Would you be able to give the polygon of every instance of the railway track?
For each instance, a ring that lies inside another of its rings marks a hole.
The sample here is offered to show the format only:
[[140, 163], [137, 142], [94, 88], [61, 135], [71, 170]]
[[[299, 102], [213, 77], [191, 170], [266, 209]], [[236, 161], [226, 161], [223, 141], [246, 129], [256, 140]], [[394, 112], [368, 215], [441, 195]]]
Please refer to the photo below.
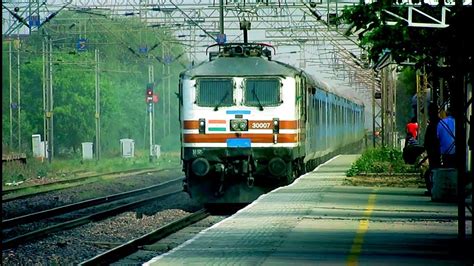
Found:
[[78, 264], [86, 266], [91, 265], [107, 265], [116, 262], [137, 251], [142, 247], [152, 244], [176, 232], [208, 217], [212, 214], [207, 209], [202, 209], [175, 221], [170, 223], [152, 232], [116, 247], [111, 249], [92, 258]]
[[[183, 178], [178, 178], [167, 182], [152, 186], [127, 192], [89, 200], [56, 208], [9, 219], [2, 221], [2, 234], [5, 235], [6, 230], [12, 231], [13, 227], [54, 217], [61, 216], [63, 220], [65, 215], [79, 210], [91, 208], [93, 210], [79, 218], [71, 219], [75, 215], [71, 215], [64, 221], [58, 223], [2, 240], [2, 249], [7, 249], [32, 240], [37, 239], [52, 233], [68, 229], [92, 222], [98, 221], [121, 213], [140, 206], [158, 199], [182, 192], [181, 185]], [[143, 194], [152, 194], [144, 199]], [[130, 197], [137, 197], [136, 199], [130, 200]], [[111, 204], [119, 205], [111, 207]], [[98, 208], [101, 204], [103, 208]], [[124, 200], [124, 202], [119, 201]]]
[[26, 186], [2, 190], [2, 201], [7, 202], [30, 197], [49, 192], [65, 189], [84, 184], [86, 182], [93, 182], [97, 181], [99, 177], [105, 176], [116, 175], [128, 175], [135, 174], [135, 175], [153, 172], [158, 172], [165, 171], [171, 169], [155, 169], [151, 168], [148, 169], [120, 171], [90, 175], [71, 179], [67, 179], [55, 181], [44, 184]]
[[140, 265], [159, 255], [169, 251], [195, 236], [195, 235], [221, 221], [235, 213], [247, 204], [225, 204], [223, 205], [212, 205], [197, 211], [161, 227], [152, 232], [139, 237], [121, 245], [116, 246], [98, 255], [80, 263], [79, 265]]

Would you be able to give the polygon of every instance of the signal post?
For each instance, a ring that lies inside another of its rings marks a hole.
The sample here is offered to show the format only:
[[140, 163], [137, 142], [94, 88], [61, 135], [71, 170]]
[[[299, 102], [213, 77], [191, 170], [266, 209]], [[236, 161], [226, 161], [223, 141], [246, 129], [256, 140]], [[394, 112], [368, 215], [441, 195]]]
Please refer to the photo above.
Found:
[[155, 83], [149, 83], [147, 84], [146, 93], [147, 113], [149, 118], [149, 161], [152, 162], [154, 157], [156, 156], [154, 149], [153, 132], [154, 128], [154, 103], [158, 103], [158, 95], [154, 93]]

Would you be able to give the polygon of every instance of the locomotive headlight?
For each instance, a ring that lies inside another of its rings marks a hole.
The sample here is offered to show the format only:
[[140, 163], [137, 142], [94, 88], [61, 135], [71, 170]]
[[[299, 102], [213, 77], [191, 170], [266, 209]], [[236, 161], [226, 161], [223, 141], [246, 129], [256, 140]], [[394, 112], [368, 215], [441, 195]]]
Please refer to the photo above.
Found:
[[279, 122], [279, 118], [273, 118], [273, 132], [274, 134], [278, 134], [279, 132], [279, 126], [280, 128], [279, 124], [280, 126]]
[[205, 134], [205, 120], [204, 118], [200, 118], [199, 121], [199, 134]]
[[230, 124], [231, 126], [231, 130], [234, 131], [238, 131], [239, 129], [239, 123], [237, 121], [233, 120], [232, 119]]
[[231, 119], [230, 122], [230, 130], [233, 131], [248, 131], [248, 120], [246, 119]]

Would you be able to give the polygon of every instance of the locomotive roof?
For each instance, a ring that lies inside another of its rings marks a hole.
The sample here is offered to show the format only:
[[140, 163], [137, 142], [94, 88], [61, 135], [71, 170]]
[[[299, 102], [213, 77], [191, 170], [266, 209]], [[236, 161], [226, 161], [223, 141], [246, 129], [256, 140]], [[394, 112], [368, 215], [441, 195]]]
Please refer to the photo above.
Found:
[[280, 76], [293, 76], [299, 72], [280, 63], [275, 61], [271, 61], [262, 57], [238, 57], [219, 57], [210, 62], [208, 61], [201, 64], [191, 69], [184, 72], [184, 74], [192, 77], [201, 76], [253, 76], [257, 75]]
[[346, 98], [358, 104], [363, 105], [362, 101], [346, 92], [339, 91], [326, 83], [316, 78], [304, 71], [288, 64], [282, 62], [269, 60], [263, 57], [256, 57], [236, 56], [234, 57], [219, 57], [211, 61], [205, 61], [198, 65], [190, 69], [184, 71], [180, 74], [186, 76], [193, 78], [196, 77], [206, 77], [213, 76], [217, 77], [230, 76], [289, 76], [293, 77], [297, 74], [302, 74], [307, 78], [307, 82], [316, 87], [344, 98]]

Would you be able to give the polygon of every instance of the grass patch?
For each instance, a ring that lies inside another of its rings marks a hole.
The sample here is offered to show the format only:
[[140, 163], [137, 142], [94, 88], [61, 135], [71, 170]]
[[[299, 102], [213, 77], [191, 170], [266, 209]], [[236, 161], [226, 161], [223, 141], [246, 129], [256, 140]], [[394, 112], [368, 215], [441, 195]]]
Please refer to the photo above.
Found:
[[421, 177], [419, 168], [416, 168], [412, 165], [405, 164], [405, 163], [402, 157], [402, 152], [397, 149], [384, 147], [366, 150], [352, 165], [346, 173], [347, 178], [343, 182], [344, 185], [361, 186], [388, 187], [405, 187], [420, 188], [425, 187], [424, 181]]
[[373, 173], [385, 173], [389, 175], [395, 173], [416, 173], [420, 171], [411, 165], [405, 164], [402, 157], [402, 152], [397, 149], [391, 148], [381, 147], [383, 148], [376, 148], [367, 150], [352, 164], [350, 169], [346, 172], [346, 176], [350, 177], [362, 174]]
[[20, 184], [30, 179], [45, 176], [47, 175], [50, 167], [46, 164], [34, 159], [28, 158], [26, 165], [18, 161], [14, 161], [2, 163], [2, 185], [9, 183], [16, 184]]

